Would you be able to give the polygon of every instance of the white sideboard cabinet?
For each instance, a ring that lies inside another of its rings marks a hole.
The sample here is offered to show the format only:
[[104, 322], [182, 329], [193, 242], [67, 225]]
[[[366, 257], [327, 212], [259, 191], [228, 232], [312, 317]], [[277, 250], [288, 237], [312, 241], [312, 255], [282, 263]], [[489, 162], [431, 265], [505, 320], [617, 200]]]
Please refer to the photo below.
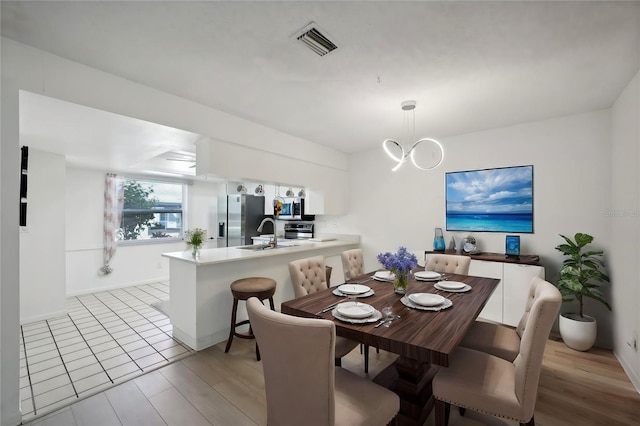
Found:
[[545, 270], [543, 266], [512, 263], [503, 263], [503, 323], [512, 326], [517, 326], [523, 314], [528, 296], [530, 283], [533, 277], [539, 277], [545, 280]]
[[[545, 268], [539, 264], [538, 256], [523, 256], [519, 259], [506, 259], [504, 254], [490, 253], [482, 253], [470, 255], [472, 259], [470, 264], [469, 275], [501, 279], [501, 281], [479, 315], [480, 318], [516, 327], [524, 311], [530, 283], [533, 277], [545, 278]], [[425, 259], [428, 263], [429, 254], [435, 254], [431, 251], [425, 251]]]
[[492, 321], [502, 323], [503, 319], [503, 264], [499, 262], [486, 261], [480, 260], [472, 260], [469, 269], [469, 275], [500, 279], [501, 280], [494, 292], [479, 315], [479, 317]]

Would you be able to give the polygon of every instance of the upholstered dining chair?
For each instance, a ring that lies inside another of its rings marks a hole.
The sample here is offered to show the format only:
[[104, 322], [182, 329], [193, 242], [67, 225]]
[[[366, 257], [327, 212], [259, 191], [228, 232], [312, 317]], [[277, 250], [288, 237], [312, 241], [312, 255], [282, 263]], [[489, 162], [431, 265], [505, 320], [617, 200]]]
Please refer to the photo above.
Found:
[[[363, 253], [362, 249], [352, 249], [341, 252], [341, 257], [345, 282], [358, 276], [365, 274], [364, 266]], [[364, 355], [365, 367], [365, 373], [368, 373], [369, 345], [360, 344], [361, 353]], [[379, 354], [379, 347], [375, 349]]]
[[504, 359], [508, 361], [514, 361], [520, 351], [521, 338], [528, 322], [533, 304], [538, 294], [538, 287], [542, 285], [545, 281], [538, 277], [533, 277], [530, 282], [527, 300], [524, 312], [516, 328], [494, 323], [479, 320], [474, 322], [459, 345], [468, 348], [487, 353]]
[[446, 426], [448, 421], [450, 405], [516, 421], [523, 425], [534, 426], [534, 411], [537, 395], [539, 378], [545, 346], [552, 326], [559, 312], [562, 298], [557, 288], [544, 280], [537, 278], [534, 294], [525, 327], [522, 333], [519, 352], [512, 362], [487, 353], [459, 346], [450, 357], [448, 368], [441, 368], [435, 375], [432, 383], [435, 400], [436, 426]]
[[[316, 256], [289, 262], [288, 266], [295, 297], [297, 298], [324, 290], [328, 288], [325, 265], [323, 256]], [[338, 336], [335, 343], [335, 359], [336, 365], [340, 366], [342, 357], [346, 355], [359, 345], [357, 342]]]
[[364, 266], [363, 253], [362, 249], [352, 249], [341, 252], [341, 257], [344, 274], [345, 281], [347, 281], [358, 276], [365, 274]]
[[468, 275], [471, 259], [469, 256], [444, 254], [434, 254], [430, 256], [425, 269], [429, 271], [433, 271], [443, 273], [457, 274], [464, 275]]
[[336, 335], [334, 322], [328, 320], [295, 317], [268, 310], [256, 297], [247, 300], [247, 311], [262, 355], [267, 407], [267, 424], [283, 426], [314, 425], [324, 426], [343, 425], [357, 426], [384, 425], [394, 422], [399, 409], [399, 399], [396, 394], [362, 377], [334, 365]]

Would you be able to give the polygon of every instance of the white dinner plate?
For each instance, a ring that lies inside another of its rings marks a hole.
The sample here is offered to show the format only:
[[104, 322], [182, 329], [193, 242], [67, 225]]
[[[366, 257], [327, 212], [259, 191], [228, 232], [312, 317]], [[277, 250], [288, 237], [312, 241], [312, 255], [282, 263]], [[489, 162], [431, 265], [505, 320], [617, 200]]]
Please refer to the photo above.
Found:
[[438, 286], [446, 290], [459, 290], [463, 289], [466, 285], [466, 284], [462, 282], [452, 281], [440, 281], [439, 283], [438, 281]]
[[423, 306], [416, 303], [412, 302], [410, 298], [405, 295], [400, 299], [401, 303], [410, 308], [426, 311], [432, 311], [436, 312], [439, 311], [444, 310], [452, 306], [453, 302], [449, 299], [445, 298], [443, 303], [441, 305], [433, 306]]
[[344, 317], [360, 319], [369, 317], [374, 314], [375, 310], [372, 306], [364, 303], [358, 302], [346, 302], [340, 304], [335, 307], [337, 313]]
[[435, 289], [440, 290], [452, 293], [462, 293], [470, 291], [472, 289], [471, 286], [467, 285], [460, 289], [455, 290], [451, 289], [447, 289], [440, 286], [441, 282], [433, 284]]
[[395, 279], [395, 274], [394, 274], [389, 271], [378, 271], [374, 274], [373, 278], [376, 280], [381, 281], [394, 281]]
[[413, 293], [407, 297], [414, 303], [423, 306], [429, 306], [429, 307], [441, 305], [444, 303], [445, 299], [443, 296], [431, 293]]
[[439, 273], [434, 271], [419, 271], [414, 273], [414, 277], [419, 280], [431, 281], [435, 280], [439, 280], [442, 278], [442, 274]]
[[338, 287], [338, 290], [344, 294], [351, 295], [358, 295], [363, 294], [368, 292], [372, 289], [371, 288], [365, 285], [355, 284], [343, 284]]
[[375, 292], [371, 289], [367, 292], [362, 294], [352, 295], [346, 294], [339, 291], [337, 287], [334, 287], [332, 291], [333, 294], [340, 297], [345, 297], [345, 296], [349, 297], [364, 298], [371, 296], [375, 294]]
[[[337, 309], [333, 309], [332, 314], [335, 318], [341, 321], [353, 324], [360, 324], [373, 323], [378, 322], [382, 317], [382, 313], [376, 309], [371, 316], [364, 318], [351, 318], [340, 315], [337, 311]], [[422, 309], [427, 309], [426, 307]]]

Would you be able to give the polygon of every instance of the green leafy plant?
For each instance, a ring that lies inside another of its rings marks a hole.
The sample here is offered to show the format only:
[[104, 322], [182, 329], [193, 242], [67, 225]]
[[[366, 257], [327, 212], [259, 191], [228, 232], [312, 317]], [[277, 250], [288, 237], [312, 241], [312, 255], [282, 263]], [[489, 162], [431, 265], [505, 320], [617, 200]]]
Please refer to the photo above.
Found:
[[200, 228], [196, 228], [192, 230], [187, 230], [185, 233], [185, 241], [188, 247], [192, 247], [193, 248], [198, 249], [204, 244], [206, 237], [207, 231]]
[[559, 235], [567, 242], [554, 247], [568, 258], [564, 259], [559, 275], [557, 286], [560, 291], [564, 301], [571, 301], [575, 298], [579, 305], [579, 316], [583, 318], [583, 298], [587, 297], [601, 302], [611, 311], [611, 306], [607, 302], [599, 288], [601, 283], [609, 282], [609, 277], [601, 270], [604, 266], [602, 259], [604, 252], [600, 250], [585, 250], [587, 245], [593, 242], [594, 238], [588, 234], [576, 233], [573, 240], [561, 234]]
[[123, 240], [135, 240], [141, 235], [143, 231], [151, 225], [155, 215], [144, 211], [154, 208], [157, 204], [158, 200], [154, 195], [154, 191], [153, 187], [144, 185], [136, 181], [128, 180], [124, 186], [124, 198], [122, 226], [121, 232]]

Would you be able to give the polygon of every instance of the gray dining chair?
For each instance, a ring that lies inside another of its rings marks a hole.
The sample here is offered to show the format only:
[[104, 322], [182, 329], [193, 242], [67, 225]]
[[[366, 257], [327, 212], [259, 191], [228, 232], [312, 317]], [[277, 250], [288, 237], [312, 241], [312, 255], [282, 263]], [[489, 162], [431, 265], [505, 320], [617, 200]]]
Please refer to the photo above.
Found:
[[296, 317], [269, 310], [256, 298], [247, 300], [247, 309], [254, 333], [261, 349], [267, 406], [267, 424], [280, 426], [317, 425], [373, 426], [393, 423], [399, 410], [399, 398], [395, 393], [349, 371], [334, 365], [336, 336], [334, 323], [328, 320]]
[[[326, 270], [323, 256], [317, 256], [288, 262], [288, 267], [295, 297], [298, 298], [324, 290], [329, 289], [326, 279]], [[335, 362], [337, 366], [341, 366], [341, 358], [346, 355], [358, 346], [358, 342], [353, 341], [342, 337], [337, 337], [335, 344]]]
[[510, 361], [491, 354], [459, 346], [450, 357], [448, 367], [440, 369], [433, 378], [432, 386], [435, 403], [436, 426], [446, 426], [448, 421], [450, 405], [516, 421], [522, 426], [535, 426], [534, 412], [544, 351], [551, 328], [558, 314], [562, 300], [559, 290], [554, 285], [536, 277], [535, 289], [525, 328], [523, 330], [518, 353], [514, 360]]
[[433, 254], [429, 256], [429, 261], [424, 269], [437, 272], [453, 274], [468, 275], [471, 258], [468, 256], [444, 254]]

